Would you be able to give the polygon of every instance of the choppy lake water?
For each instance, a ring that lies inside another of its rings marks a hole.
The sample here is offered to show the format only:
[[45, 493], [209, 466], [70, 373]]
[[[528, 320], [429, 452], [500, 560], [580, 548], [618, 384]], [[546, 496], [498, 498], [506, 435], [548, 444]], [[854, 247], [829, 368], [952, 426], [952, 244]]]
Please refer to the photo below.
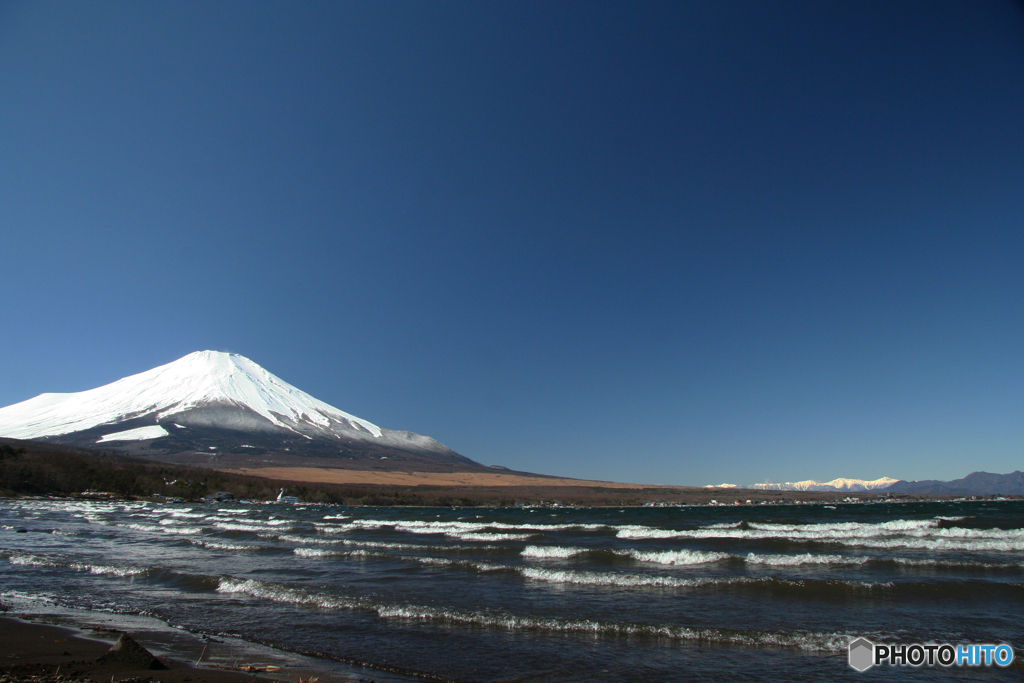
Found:
[[876, 642], [949, 642], [1010, 643], [1024, 660], [1024, 504], [1018, 501], [897, 504], [578, 509], [366, 508], [2, 500], [0, 508], [0, 598], [48, 601], [71, 608], [148, 615], [197, 632], [228, 634], [294, 651], [310, 652], [459, 681], [920, 680], [1019, 680], [1022, 669], [875, 668], [860, 674], [846, 666], [846, 644], [860, 635]]

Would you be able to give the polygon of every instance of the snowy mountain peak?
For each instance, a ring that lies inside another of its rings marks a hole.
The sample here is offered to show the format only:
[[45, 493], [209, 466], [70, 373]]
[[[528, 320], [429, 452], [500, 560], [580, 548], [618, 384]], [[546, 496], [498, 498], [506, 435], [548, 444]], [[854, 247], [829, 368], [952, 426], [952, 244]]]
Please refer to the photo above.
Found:
[[875, 480], [870, 480], [839, 478], [826, 482], [818, 482], [814, 480], [807, 480], [796, 482], [755, 484], [749, 487], [753, 489], [770, 490], [809, 491], [865, 491], [885, 488], [898, 481], [888, 477], [883, 477]]
[[31, 439], [70, 433], [151, 415], [159, 422], [193, 409], [211, 406], [231, 406], [250, 410], [275, 426], [293, 431], [300, 426], [329, 430], [338, 426], [374, 437], [382, 437], [382, 430], [374, 424], [328, 405], [278, 378], [247, 358], [236, 354], [213, 351], [198, 351], [172, 362], [92, 390], [66, 394], [43, 394], [27, 401], [0, 409], [0, 435], [14, 438]]

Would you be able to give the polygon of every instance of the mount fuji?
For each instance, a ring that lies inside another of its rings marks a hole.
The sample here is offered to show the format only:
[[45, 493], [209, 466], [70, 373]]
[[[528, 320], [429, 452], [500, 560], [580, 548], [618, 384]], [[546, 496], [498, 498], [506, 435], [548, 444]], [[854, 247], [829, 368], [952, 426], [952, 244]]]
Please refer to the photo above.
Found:
[[87, 391], [65, 394], [46, 394], [0, 409], [0, 436], [122, 452], [163, 461], [224, 467], [283, 465], [360, 469], [436, 471], [488, 469], [429, 437], [409, 432], [386, 429], [333, 407], [292, 386], [241, 355], [201, 350], [168, 364]]

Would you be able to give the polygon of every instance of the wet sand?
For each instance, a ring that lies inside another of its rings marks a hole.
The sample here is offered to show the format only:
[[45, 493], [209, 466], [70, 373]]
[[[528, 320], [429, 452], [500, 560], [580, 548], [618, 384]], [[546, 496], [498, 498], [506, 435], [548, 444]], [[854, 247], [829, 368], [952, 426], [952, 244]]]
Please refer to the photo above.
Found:
[[0, 619], [0, 667], [4, 675], [21, 680], [28, 680], [32, 677], [48, 677], [104, 683], [131, 679], [160, 681], [164, 683], [244, 683], [252, 680], [252, 674], [225, 670], [196, 668], [184, 662], [165, 658], [160, 659], [168, 668], [164, 670], [154, 670], [121, 663], [99, 663], [95, 661], [105, 654], [120, 634], [116, 632], [105, 632], [106, 640], [89, 638], [70, 628], [6, 617]]
[[[150, 669], [123, 663], [97, 662], [110, 648], [123, 631], [102, 626], [76, 628], [37, 621], [38, 617], [23, 614], [18, 617], [0, 616], [0, 681], [31, 681], [35, 683], [65, 683], [90, 681], [94, 683], [139, 683], [146, 681], [165, 683], [252, 683], [256, 681], [280, 681], [284, 683], [340, 683], [344, 681], [372, 681], [379, 678], [372, 671], [349, 673], [328, 670], [330, 663], [325, 662], [324, 670], [297, 665], [294, 660], [270, 660], [257, 654], [241, 652], [230, 643], [216, 639], [205, 640], [185, 632], [171, 635], [128, 629], [128, 634], [165, 664], [167, 669]], [[186, 656], [173, 657], [165, 655], [169, 651]]]

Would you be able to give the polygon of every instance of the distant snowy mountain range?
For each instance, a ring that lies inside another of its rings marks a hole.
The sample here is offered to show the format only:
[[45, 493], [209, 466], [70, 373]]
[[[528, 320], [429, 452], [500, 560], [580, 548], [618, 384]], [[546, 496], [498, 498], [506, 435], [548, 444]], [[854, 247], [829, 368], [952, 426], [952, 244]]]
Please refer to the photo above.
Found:
[[807, 480], [796, 482], [774, 483], [763, 483], [748, 485], [723, 484], [709, 487], [722, 488], [739, 488], [759, 490], [798, 491], [843, 492], [872, 491], [886, 488], [898, 482], [898, 480], [887, 477], [874, 480], [839, 478], [826, 482], [819, 482], [812, 480]]
[[812, 480], [806, 480], [797, 482], [775, 483], [761, 483], [752, 485], [746, 488], [763, 490], [810, 491], [870, 491], [878, 489], [883, 489], [899, 481], [888, 477], [883, 477], [879, 479], [870, 480], [839, 478], [826, 482], [819, 482]]
[[287, 383], [243, 356], [221, 352], [199, 351], [167, 364], [85, 392], [43, 395], [0, 409], [0, 436], [119, 451], [168, 461], [229, 466], [294, 465], [318, 466], [318, 460], [329, 461], [332, 467], [433, 470], [472, 469], [484, 467], [429, 437], [410, 432], [385, 429], [321, 401]]
[[897, 480], [887, 477], [874, 480], [866, 480], [841, 478], [826, 482], [808, 480], [797, 482], [775, 483], [765, 483], [749, 485], [724, 484], [708, 486], [704, 488], [735, 488], [784, 491], [853, 492], [871, 491], [876, 493], [950, 495], [1011, 495], [1024, 496], [1024, 472], [1017, 471], [1007, 474], [995, 474], [983, 472], [974, 472], [958, 480], [948, 481], [927, 480], [923, 481], [911, 481]]

